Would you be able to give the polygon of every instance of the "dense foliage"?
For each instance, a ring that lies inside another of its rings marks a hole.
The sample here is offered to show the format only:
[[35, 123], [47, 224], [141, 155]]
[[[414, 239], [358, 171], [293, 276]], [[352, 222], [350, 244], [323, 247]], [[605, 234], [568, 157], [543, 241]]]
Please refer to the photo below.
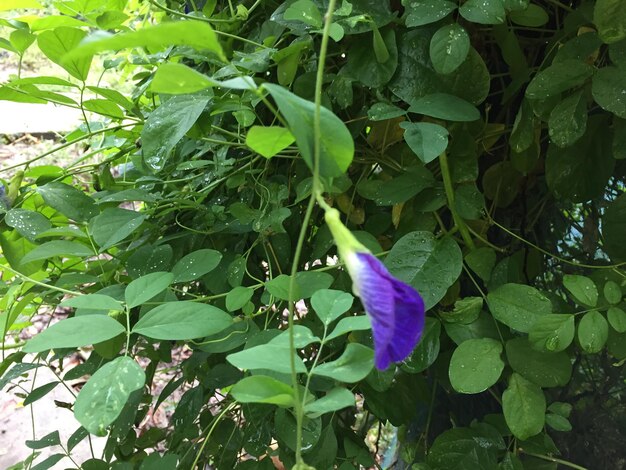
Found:
[[[62, 68], [55, 76], [21, 73], [0, 85], [0, 99], [80, 108], [86, 120], [58, 146], [84, 148], [83, 158], [64, 166], [40, 165], [37, 158], [3, 170], [6, 179], [0, 218], [2, 354], [0, 388], [19, 386], [28, 405], [64, 382], [83, 377], [86, 381], [69, 407], [78, 429], [66, 443], [55, 433], [25, 443], [34, 452], [23, 468], [50, 468], [90, 434], [108, 436], [105, 452], [82, 464], [83, 469], [274, 468], [350, 468], [489, 469], [624, 468], [626, 428], [623, 365], [626, 355], [626, 269], [626, 198], [623, 194], [626, 151], [626, 11], [623, 0], [570, 1], [548, 0], [313, 0], [41, 0], [2, 0], [0, 47], [20, 58], [33, 47]], [[374, 369], [370, 324], [343, 268], [314, 194], [318, 188], [362, 243], [381, 258], [391, 273], [420, 291], [428, 309], [424, 338], [408, 359], [382, 372]], [[171, 396], [178, 398], [168, 427], [148, 429], [142, 422]], [[23, 375], [42, 366], [52, 367], [60, 381], [34, 385]], [[27, 341], [23, 332], [35, 315], [44, 315], [45, 329]], [[63, 367], [80, 349], [85, 360], [75, 368]], [[168, 383], [156, 392], [155, 383], [168, 370]], [[36, 453], [51, 446], [55, 454], [43, 460]]]

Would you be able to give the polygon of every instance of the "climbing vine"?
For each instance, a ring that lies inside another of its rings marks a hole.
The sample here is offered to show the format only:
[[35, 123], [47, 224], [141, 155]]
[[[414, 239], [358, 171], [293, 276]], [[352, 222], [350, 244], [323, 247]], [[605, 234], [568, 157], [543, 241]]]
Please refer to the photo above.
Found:
[[[64, 406], [77, 431], [67, 438], [56, 432], [42, 436], [34, 425], [30, 457], [15, 468], [46, 469], [60, 462], [83, 469], [272, 468], [543, 469], [624, 467], [624, 361], [626, 357], [626, 269], [624, 172], [626, 155], [626, 11], [621, 0], [570, 1], [548, 0], [242, 0], [4, 0], [0, 5], [0, 46], [19, 67], [0, 87], [0, 100], [78, 109], [83, 122], [43, 155], [1, 169], [0, 388], [19, 393], [27, 406], [65, 385], [75, 398]], [[381, 370], [374, 367], [376, 321], [366, 302], [396, 283], [410, 285], [422, 298], [427, 313], [420, 340], [409, 356]], [[383, 263], [385, 283], [364, 292], [342, 251], [337, 229], [324, 214], [339, 214], [336, 223], [351, 230], [350, 246]], [[106, 437], [104, 451], [81, 463], [74, 460], [72, 449], [93, 436]], [[45, 75], [22, 67], [25, 53], [35, 52], [57, 68]], [[44, 157], [74, 147], [81, 157], [61, 165], [42, 164]], [[167, 426], [152, 426], [146, 419], [171, 402]], [[58, 378], [42, 384], [35, 373], [45, 366]], [[35, 319], [44, 326], [32, 335]]]

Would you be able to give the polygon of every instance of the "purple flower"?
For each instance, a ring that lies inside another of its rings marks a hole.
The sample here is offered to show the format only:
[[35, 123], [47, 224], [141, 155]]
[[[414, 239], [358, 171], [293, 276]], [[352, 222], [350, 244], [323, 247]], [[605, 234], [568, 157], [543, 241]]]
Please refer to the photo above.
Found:
[[371, 320], [375, 351], [375, 366], [382, 371], [392, 363], [404, 360], [413, 350], [421, 338], [425, 321], [425, 306], [420, 294], [412, 287], [392, 276], [383, 264], [363, 246], [341, 222], [339, 212], [335, 209], [325, 206], [325, 220], [335, 240], [340, 257], [342, 258], [353, 281], [353, 291], [361, 300]]
[[412, 287], [392, 276], [380, 260], [368, 252], [353, 252], [344, 260], [353, 280], [355, 294], [359, 296], [371, 320], [373, 337], [375, 349], [375, 366], [380, 370], [384, 370], [393, 362], [403, 361], [413, 350], [419, 341], [423, 332], [425, 319], [425, 309], [423, 300], [417, 291]]

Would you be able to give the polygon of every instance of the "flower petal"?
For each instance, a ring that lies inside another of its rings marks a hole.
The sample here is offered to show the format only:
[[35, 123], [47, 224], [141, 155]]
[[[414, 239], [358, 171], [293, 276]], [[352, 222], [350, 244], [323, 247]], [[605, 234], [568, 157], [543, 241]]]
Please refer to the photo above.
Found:
[[371, 320], [373, 337], [375, 346], [376, 361], [378, 364], [378, 354], [384, 352], [392, 339], [395, 327], [394, 322], [395, 295], [392, 284], [387, 277], [381, 274], [378, 264], [385, 268], [374, 256], [364, 253], [356, 253], [354, 262], [350, 264], [350, 273], [353, 279], [355, 293], [360, 297], [365, 309]]
[[394, 278], [377, 258], [368, 253], [355, 253], [356, 261], [349, 264], [356, 290], [372, 320], [372, 329], [375, 348], [375, 364], [378, 369], [386, 369], [391, 362], [397, 362], [403, 360], [413, 351], [421, 336], [424, 326], [424, 304], [421, 297], [414, 288]]
[[425, 320], [425, 310], [424, 303], [421, 297], [414, 288], [398, 280], [394, 280], [394, 288], [396, 293], [395, 300], [395, 318], [393, 339], [389, 346], [391, 360], [395, 362], [401, 361], [411, 354], [413, 350], [421, 338], [423, 332]]

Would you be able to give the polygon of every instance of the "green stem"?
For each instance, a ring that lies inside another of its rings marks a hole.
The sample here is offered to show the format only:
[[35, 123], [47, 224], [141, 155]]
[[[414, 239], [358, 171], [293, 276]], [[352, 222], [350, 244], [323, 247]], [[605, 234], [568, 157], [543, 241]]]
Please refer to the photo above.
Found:
[[131, 335], [130, 318], [130, 309], [126, 306], [124, 310], [124, 311], [126, 318], [126, 337], [125, 352], [125, 356], [129, 356], [130, 339]]
[[[236, 405], [236, 403], [231, 403], [215, 418], [211, 424], [207, 434], [190, 468], [190, 470], [196, 469], [199, 461], [206, 445], [209, 441], [211, 436], [217, 425], [223, 418], [226, 414], [232, 410]], [[192, 449], [193, 447], [188, 448]]]
[[288, 319], [289, 331], [290, 359], [291, 375], [294, 397], [294, 409], [296, 417], [296, 465], [301, 464], [302, 460], [301, 454], [302, 444], [303, 410], [302, 404], [300, 400], [299, 387], [295, 360], [296, 350], [295, 346], [294, 315], [295, 308], [294, 301], [295, 289], [296, 285], [295, 281], [305, 237], [307, 232], [308, 223], [310, 219], [315, 202], [315, 198], [310, 198], [304, 217], [297, 243], [291, 270], [291, 274], [289, 284], [289, 297], [288, 308], [289, 312]]
[[608, 265], [592, 265], [568, 260], [552, 253], [527, 240], [511, 231], [494, 220], [493, 218], [489, 217], [489, 222], [499, 228], [512, 237], [546, 255], [562, 263], [581, 268], [592, 269], [614, 269], [622, 267], [626, 264], [626, 262]]
[[91, 128], [83, 105], [84, 99], [84, 93], [86, 85], [86, 84], [87, 83], [83, 82], [80, 92], [80, 110], [82, 114], [85, 124], [86, 127], [89, 133], [91, 133]]
[[90, 138], [96, 135], [115, 131], [123, 128], [137, 125], [137, 123], [126, 123], [128, 124], [123, 124], [112, 127], [106, 128], [91, 132], [75, 139], [58, 146], [30, 160], [7, 167], [1, 169], [0, 172], [9, 170], [29, 165], [34, 162], [44, 158], [56, 152], [71, 146], [79, 142]]
[[424, 454], [427, 455], [428, 453], [428, 443], [429, 445], [428, 437], [434, 409], [436, 394], [438, 383], [435, 378], [433, 385], [427, 420], [424, 431]]
[[527, 455], [535, 457], [544, 460], [562, 465], [571, 468], [578, 470], [589, 470], [585, 467], [583, 467], [573, 463], [557, 458], [540, 454], [533, 453], [524, 451], [523, 449], [520, 449], [521, 452]]
[[48, 289], [73, 295], [77, 295], [76, 292], [65, 289], [44, 283], [36, 280], [17, 271], [13, 269], [9, 266], [5, 264], [2, 268], [10, 272], [18, 277], [23, 280]]
[[444, 151], [439, 157], [439, 162], [449, 209], [453, 217], [454, 222], [460, 233], [467, 247], [473, 250], [475, 247], [473, 240], [463, 219], [459, 215], [455, 207], [454, 190], [451, 177], [447, 156]]
[[172, 15], [184, 18], [210, 23], [233, 23], [239, 21], [238, 19], [218, 19], [208, 18], [200, 16], [189, 15], [169, 8], [160, 4], [154, 0], [148, 0], [150, 4]]
[[304, 216], [296, 247], [292, 264], [289, 286], [289, 313], [288, 317], [291, 371], [292, 384], [294, 392], [294, 409], [296, 417], [296, 467], [303, 466], [302, 455], [302, 433], [304, 414], [304, 410], [300, 395], [295, 360], [294, 313], [295, 276], [298, 271], [299, 263], [309, 223], [316, 199], [320, 190], [319, 172], [321, 151], [321, 105], [324, 68], [330, 34], [330, 28], [337, 0], [330, 0], [325, 18], [325, 23], [320, 48], [315, 88], [314, 137], [313, 172], [312, 176], [313, 182], [312, 192]]

